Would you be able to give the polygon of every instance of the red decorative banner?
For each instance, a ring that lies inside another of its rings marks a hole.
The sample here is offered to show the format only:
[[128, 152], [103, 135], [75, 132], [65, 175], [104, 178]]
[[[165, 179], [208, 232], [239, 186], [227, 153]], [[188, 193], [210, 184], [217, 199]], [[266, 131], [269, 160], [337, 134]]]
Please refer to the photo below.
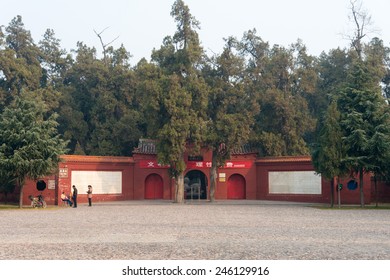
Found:
[[[224, 166], [224, 167], [221, 168], [251, 168], [253, 164], [253, 162], [251, 161], [227, 161]], [[212, 162], [210, 161], [190, 161], [192, 162], [187, 162], [187, 168], [211, 168], [212, 164]]]
[[[229, 168], [243, 169], [247, 169], [252, 167], [253, 163], [252, 161], [227, 161], [223, 167], [221, 168], [231, 169]], [[188, 169], [204, 168], [211, 168], [213, 162], [209, 161], [190, 161], [186, 163]], [[139, 163], [140, 168], [169, 168], [169, 165], [163, 165], [159, 164], [156, 160], [141, 160]]]
[[140, 168], [169, 168], [169, 165], [163, 165], [159, 164], [156, 160], [141, 160], [139, 163]]
[[211, 168], [212, 164], [211, 160], [210, 162], [202, 161], [189, 161], [188, 163], [187, 161], [187, 165], [186, 163], [188, 169], [201, 168]]
[[226, 162], [223, 168], [251, 168], [253, 164], [253, 161], [226, 161]]

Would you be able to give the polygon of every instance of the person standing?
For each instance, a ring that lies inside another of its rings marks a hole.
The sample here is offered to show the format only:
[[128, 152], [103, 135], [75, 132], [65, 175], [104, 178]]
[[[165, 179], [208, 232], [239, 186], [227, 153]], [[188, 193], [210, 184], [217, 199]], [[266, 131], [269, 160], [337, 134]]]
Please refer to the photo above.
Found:
[[90, 185], [88, 185], [88, 192], [87, 190], [88, 197], [88, 201], [90, 208], [92, 205], [92, 186]]
[[72, 186], [73, 190], [73, 194], [72, 197], [74, 205], [73, 208], [77, 208], [77, 199], [78, 191], [75, 185]]

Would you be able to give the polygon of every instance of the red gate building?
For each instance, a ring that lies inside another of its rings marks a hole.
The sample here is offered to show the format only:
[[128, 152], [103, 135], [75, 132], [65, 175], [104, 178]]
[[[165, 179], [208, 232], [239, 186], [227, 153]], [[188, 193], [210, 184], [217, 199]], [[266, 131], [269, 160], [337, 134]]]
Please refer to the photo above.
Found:
[[[48, 204], [53, 205], [62, 203], [60, 198], [62, 191], [69, 196], [71, 192], [71, 186], [75, 185], [78, 189], [78, 203], [87, 203], [87, 185], [93, 185], [93, 202], [106, 201], [129, 200], [152, 200], [156, 199], [169, 200], [174, 200], [174, 181], [169, 174], [169, 167], [159, 164], [157, 160], [155, 141], [141, 139], [138, 146], [134, 151], [132, 157], [108, 157], [94, 156], [64, 155], [56, 174], [38, 180], [47, 186], [43, 191], [37, 189], [37, 182], [28, 181], [24, 191], [24, 204], [29, 204], [28, 195], [43, 194]], [[330, 182], [315, 173], [310, 157], [306, 156], [292, 157], [273, 157], [259, 158], [256, 151], [249, 146], [244, 146], [239, 149], [234, 150], [231, 159], [226, 162], [224, 166], [217, 169], [217, 183], [215, 193], [215, 200], [270, 200], [319, 203], [329, 203], [331, 194]], [[210, 196], [210, 182], [211, 152], [205, 150], [198, 156], [185, 156], [186, 165], [185, 178], [185, 200], [208, 200]], [[344, 186], [340, 193], [342, 204], [360, 204], [359, 190], [353, 178], [347, 178], [341, 182]], [[369, 174], [364, 176], [364, 194], [366, 203], [372, 203], [374, 195]], [[378, 189], [381, 197], [386, 199], [390, 198], [390, 186], [384, 183], [380, 183]]]

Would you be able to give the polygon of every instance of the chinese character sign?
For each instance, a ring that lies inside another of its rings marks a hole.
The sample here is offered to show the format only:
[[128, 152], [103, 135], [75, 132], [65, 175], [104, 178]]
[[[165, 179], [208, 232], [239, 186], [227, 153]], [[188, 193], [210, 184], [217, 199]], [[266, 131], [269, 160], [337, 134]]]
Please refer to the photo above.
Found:
[[169, 165], [162, 165], [155, 160], [141, 160], [139, 163], [140, 168], [169, 168]]
[[[253, 164], [253, 162], [249, 161], [227, 161], [224, 166], [223, 168], [251, 168]], [[191, 169], [196, 168], [211, 168], [212, 166], [212, 162], [210, 161], [197, 161], [193, 162], [189, 161], [191, 162], [187, 162], [187, 168]]]

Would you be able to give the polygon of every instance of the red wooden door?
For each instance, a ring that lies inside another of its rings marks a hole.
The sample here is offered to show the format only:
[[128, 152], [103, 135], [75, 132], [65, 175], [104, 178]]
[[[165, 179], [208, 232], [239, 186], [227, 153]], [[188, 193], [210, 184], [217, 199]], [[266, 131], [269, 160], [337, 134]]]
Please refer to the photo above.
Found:
[[145, 183], [145, 199], [163, 199], [163, 181], [160, 175], [156, 174], [151, 174], [146, 178]]
[[227, 198], [230, 199], [244, 199], [246, 198], [245, 189], [246, 189], [245, 178], [242, 176], [238, 174], [233, 174], [235, 175], [230, 176], [228, 180], [227, 189]]

